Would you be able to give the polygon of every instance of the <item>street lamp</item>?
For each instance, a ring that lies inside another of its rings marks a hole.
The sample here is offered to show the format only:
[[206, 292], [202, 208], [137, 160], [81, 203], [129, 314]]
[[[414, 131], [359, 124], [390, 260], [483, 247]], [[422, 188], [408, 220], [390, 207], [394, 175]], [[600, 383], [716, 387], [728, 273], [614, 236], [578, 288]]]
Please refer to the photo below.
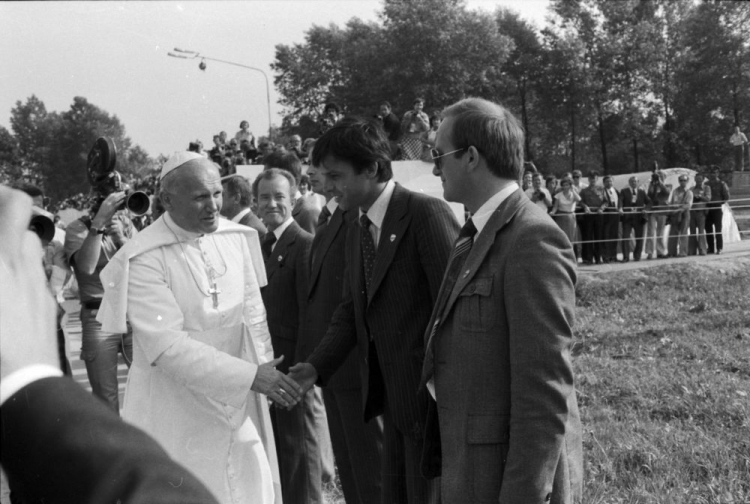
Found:
[[269, 79], [267, 75], [262, 69], [229, 61], [218, 59], [202, 55], [198, 52], [174, 48], [174, 52], [169, 52], [167, 56], [183, 59], [193, 59], [200, 58], [199, 68], [202, 70], [206, 70], [206, 60], [214, 61], [252, 70], [259, 72], [263, 75], [265, 79], [267, 99], [268, 121], [269, 125], [268, 129], [269, 141], [272, 137], [271, 110]]

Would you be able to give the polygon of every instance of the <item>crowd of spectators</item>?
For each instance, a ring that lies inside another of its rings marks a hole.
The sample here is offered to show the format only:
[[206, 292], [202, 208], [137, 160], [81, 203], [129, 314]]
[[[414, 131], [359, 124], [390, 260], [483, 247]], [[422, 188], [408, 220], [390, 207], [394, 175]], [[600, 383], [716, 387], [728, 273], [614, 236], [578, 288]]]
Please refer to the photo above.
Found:
[[[634, 261], [640, 260], [645, 250], [646, 260], [693, 255], [720, 254], [723, 248], [722, 231], [722, 205], [729, 200], [729, 187], [720, 177], [720, 168], [715, 165], [698, 167], [692, 185], [687, 174], [678, 176], [678, 187], [671, 188], [664, 184], [665, 174], [656, 165], [647, 186], [635, 176], [630, 177], [628, 187], [617, 190], [610, 175], [605, 175], [599, 185], [599, 172], [593, 171], [587, 172], [588, 184], [581, 183], [582, 174], [578, 169], [559, 178], [552, 175], [545, 176], [538, 172], [532, 163], [528, 163], [522, 179], [522, 188], [531, 200], [549, 213], [569, 238], [575, 249], [577, 258], [585, 265], [618, 262], [618, 253], [622, 253], [622, 262]], [[669, 225], [669, 236], [665, 237], [665, 227]]]

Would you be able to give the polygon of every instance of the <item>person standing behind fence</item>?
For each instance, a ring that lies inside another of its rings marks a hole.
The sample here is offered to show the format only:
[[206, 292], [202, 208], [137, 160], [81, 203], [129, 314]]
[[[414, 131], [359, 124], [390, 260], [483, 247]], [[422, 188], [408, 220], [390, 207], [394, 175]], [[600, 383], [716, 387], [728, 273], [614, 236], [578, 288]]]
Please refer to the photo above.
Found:
[[623, 256], [623, 262], [628, 262], [630, 257], [631, 231], [634, 233], [635, 242], [635, 246], [633, 250], [633, 261], [639, 261], [643, 250], [644, 230], [644, 225], [647, 221], [646, 217], [645, 208], [649, 201], [646, 192], [638, 186], [638, 179], [635, 175], [629, 178], [629, 186], [625, 188], [621, 191], [619, 202], [620, 207], [623, 211], [622, 220], [622, 240], [621, 244]]
[[741, 132], [739, 126], [735, 126], [734, 133], [730, 138], [730, 143], [732, 144], [734, 157], [735, 171], [744, 171], [744, 150], [746, 145], [748, 145], [748, 140], [744, 133]]
[[561, 192], [557, 193], [554, 198], [553, 208], [550, 214], [569, 239], [572, 244], [575, 240], [576, 232], [576, 221], [574, 211], [576, 204], [581, 201], [581, 197], [572, 189], [572, 180], [565, 176], [560, 182]]
[[613, 186], [613, 181], [611, 175], [605, 175], [603, 179], [604, 189], [603, 188], [604, 202], [604, 213], [602, 217], [603, 222], [602, 239], [602, 245], [600, 249], [604, 258], [605, 263], [617, 261], [617, 246], [619, 235], [620, 211], [619, 204], [619, 193]]
[[690, 235], [688, 246], [688, 254], [695, 255], [697, 250], [700, 255], [706, 255], [707, 251], [707, 243], [705, 226], [707, 210], [707, 203], [711, 201], [711, 188], [705, 183], [704, 176], [700, 173], [696, 173], [695, 178], [695, 185], [691, 190], [693, 194], [693, 204], [690, 214]]
[[708, 185], [711, 190], [711, 200], [708, 204], [708, 212], [706, 220], [707, 248], [709, 253], [713, 253], [720, 254], [723, 248], [723, 239], [722, 235], [723, 225], [723, 204], [729, 200], [730, 196], [729, 190], [727, 184], [720, 179], [720, 170], [718, 166], [712, 165]]
[[669, 215], [670, 232], [668, 246], [668, 250], [670, 257], [686, 257], [688, 246], [688, 234], [690, 218], [690, 211], [693, 201], [693, 193], [687, 189], [687, 184], [689, 180], [688, 175], [684, 174], [678, 177], [679, 186], [672, 191], [669, 202], [672, 211]]
[[667, 257], [667, 249], [664, 237], [664, 229], [666, 224], [667, 216], [666, 209], [670, 194], [669, 190], [664, 183], [665, 176], [663, 171], [656, 169], [652, 175], [651, 181], [647, 192], [648, 202], [647, 206], [648, 216], [648, 222], [646, 236], [645, 250], [647, 255], [647, 259]]
[[581, 232], [582, 246], [582, 257], [584, 264], [598, 263], [603, 262], [605, 256], [604, 249], [605, 244], [601, 242], [603, 235], [604, 222], [603, 215], [604, 209], [607, 205], [605, 198], [603, 187], [596, 184], [599, 173], [593, 170], [588, 173], [589, 185], [580, 191], [580, 196], [582, 200], [582, 207], [584, 214], [582, 217]]

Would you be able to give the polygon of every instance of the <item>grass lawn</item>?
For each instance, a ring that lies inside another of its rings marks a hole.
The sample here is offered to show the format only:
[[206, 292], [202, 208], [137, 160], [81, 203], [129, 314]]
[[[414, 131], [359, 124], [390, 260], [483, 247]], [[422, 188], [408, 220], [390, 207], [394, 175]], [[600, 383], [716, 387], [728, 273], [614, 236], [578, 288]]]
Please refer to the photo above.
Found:
[[750, 259], [742, 258], [729, 261], [698, 262], [614, 273], [580, 276], [577, 289], [577, 316], [574, 361], [584, 432], [585, 504], [610, 503], [750, 503]]

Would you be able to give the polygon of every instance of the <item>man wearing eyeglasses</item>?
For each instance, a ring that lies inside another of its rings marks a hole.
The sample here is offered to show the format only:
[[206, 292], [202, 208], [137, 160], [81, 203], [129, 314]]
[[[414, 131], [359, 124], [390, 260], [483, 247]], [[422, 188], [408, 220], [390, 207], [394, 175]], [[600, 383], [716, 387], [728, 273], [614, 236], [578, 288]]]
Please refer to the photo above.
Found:
[[334, 313], [326, 334], [306, 362], [292, 366], [290, 376], [306, 390], [317, 382], [323, 386], [356, 348], [364, 402], [361, 417], [366, 422], [372, 422], [379, 414], [383, 416], [382, 487], [380, 502], [385, 503], [438, 503], [439, 481], [431, 481], [420, 474], [420, 460], [429, 396], [426, 390], [418, 391], [424, 350], [423, 336], [459, 226], [449, 206], [441, 200], [408, 190], [393, 181], [388, 139], [382, 127], [373, 119], [350, 117], [341, 120], [317, 140], [313, 152], [312, 163], [324, 181], [324, 189], [339, 200], [340, 209], [357, 213], [357, 221], [351, 225], [346, 238], [343, 300]]
[[575, 300], [576, 265], [570, 241], [544, 211], [527, 198], [518, 186], [523, 164], [524, 140], [522, 125], [504, 107], [482, 99], [469, 98], [446, 108], [437, 135], [434, 175], [441, 177], [445, 200], [463, 203], [472, 214], [455, 244], [425, 336], [425, 360], [421, 382], [433, 398], [427, 422], [423, 468], [427, 474], [441, 475], [441, 498], [443, 502], [564, 503], [580, 502], [582, 491], [582, 447], [581, 428], [570, 358]]

